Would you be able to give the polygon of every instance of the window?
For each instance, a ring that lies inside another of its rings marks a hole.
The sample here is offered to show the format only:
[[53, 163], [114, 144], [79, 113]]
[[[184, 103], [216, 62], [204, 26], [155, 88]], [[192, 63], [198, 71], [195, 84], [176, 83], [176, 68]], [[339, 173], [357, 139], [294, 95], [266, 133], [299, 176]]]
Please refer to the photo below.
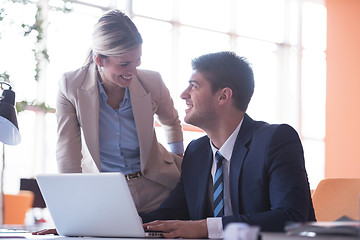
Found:
[[[206, 53], [227, 50], [234, 51], [238, 54], [247, 57], [253, 66], [255, 77], [255, 92], [247, 112], [254, 120], [262, 120], [272, 123], [288, 123], [298, 131], [303, 143], [308, 174], [311, 188], [315, 188], [317, 184], [324, 176], [324, 154], [326, 81], [325, 77], [326, 61], [326, 10], [322, 0], [154, 0], [111, 0], [103, 1], [97, 0], [75, 1], [71, 4], [72, 12], [66, 13], [50, 9], [45, 12], [49, 23], [45, 41], [51, 61], [46, 65], [42, 80], [38, 82], [33, 80], [35, 63], [33, 56], [31, 39], [24, 39], [21, 30], [7, 27], [10, 23], [0, 22], [5, 27], [1, 29], [0, 48], [3, 56], [0, 60], [0, 73], [7, 71], [17, 95], [15, 100], [44, 100], [50, 107], [55, 107], [57, 81], [63, 72], [74, 70], [83, 64], [90, 48], [92, 27], [105, 9], [118, 8], [130, 15], [144, 38], [142, 67], [159, 71], [170, 91], [182, 120], [184, 115], [185, 104], [179, 97], [186, 85], [191, 73], [190, 59]], [[56, 142], [56, 120], [53, 113], [27, 110], [19, 114], [18, 118], [22, 141], [18, 146], [6, 148], [5, 192], [16, 191], [18, 179], [22, 177], [32, 177], [41, 172], [56, 172], [55, 148]], [[32, 21], [36, 10], [33, 3], [30, 7], [8, 1], [4, 6], [8, 14], [18, 21], [14, 25]], [[185, 147], [191, 139], [204, 135], [203, 133], [185, 132]], [[60, 0], [49, 1], [50, 6], [58, 4]]]

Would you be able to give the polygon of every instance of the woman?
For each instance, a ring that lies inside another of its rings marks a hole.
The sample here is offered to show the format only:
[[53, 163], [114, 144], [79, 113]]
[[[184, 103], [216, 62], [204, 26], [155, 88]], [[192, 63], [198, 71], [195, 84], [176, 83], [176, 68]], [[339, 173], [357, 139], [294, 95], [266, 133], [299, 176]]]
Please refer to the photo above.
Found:
[[[159, 73], [151, 71], [137, 69], [141, 62], [142, 48], [142, 38], [135, 25], [125, 14], [118, 10], [111, 10], [103, 15], [95, 26], [93, 34], [92, 50], [85, 65], [76, 71], [65, 73], [60, 81], [56, 112], [58, 125], [57, 162], [61, 173], [86, 172], [123, 172], [128, 180], [128, 184], [138, 211], [145, 212], [156, 209], [169, 194], [179, 180], [180, 174], [181, 157], [177, 156], [183, 154], [183, 138], [181, 125], [168, 90], [163, 82]], [[154, 114], [156, 114], [165, 131], [166, 138], [173, 152], [169, 153], [157, 140], [154, 127]]]

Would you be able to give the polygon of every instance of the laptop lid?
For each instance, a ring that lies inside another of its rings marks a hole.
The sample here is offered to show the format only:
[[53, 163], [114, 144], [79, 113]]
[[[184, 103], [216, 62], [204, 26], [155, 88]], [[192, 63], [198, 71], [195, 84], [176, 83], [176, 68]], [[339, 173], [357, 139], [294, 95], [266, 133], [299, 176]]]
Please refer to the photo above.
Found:
[[138, 214], [126, 181], [123, 173], [97, 173], [91, 174], [77, 173], [71, 174], [43, 174], [36, 177], [41, 191], [58, 233], [64, 236], [82, 236], [105, 237], [145, 237], [145, 233], [142, 227], [141, 219]]

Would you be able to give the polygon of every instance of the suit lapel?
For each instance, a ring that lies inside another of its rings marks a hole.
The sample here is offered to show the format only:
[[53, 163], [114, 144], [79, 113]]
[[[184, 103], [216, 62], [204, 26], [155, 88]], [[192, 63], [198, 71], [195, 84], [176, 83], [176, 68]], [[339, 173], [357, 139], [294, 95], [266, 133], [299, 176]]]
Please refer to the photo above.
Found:
[[243, 163], [248, 151], [248, 145], [251, 140], [252, 136], [253, 130], [255, 123], [246, 113], [244, 119], [236, 140], [235, 143], [231, 159], [230, 168], [230, 195], [233, 212], [235, 214], [239, 213], [239, 181], [241, 170]]
[[189, 204], [189, 211], [192, 219], [202, 219], [208, 216], [209, 204], [208, 187], [212, 162], [212, 152], [210, 146], [208, 137], [204, 137], [198, 145], [193, 147], [194, 151], [193, 154], [188, 154], [191, 155], [191, 160], [184, 160], [187, 164], [186, 169], [190, 170], [182, 172], [187, 175], [183, 177], [188, 181], [183, 185], [187, 186], [187, 191], [188, 201], [194, 204]]
[[153, 117], [152, 106], [151, 93], [148, 93], [141, 84], [138, 78], [134, 77], [131, 84], [129, 88], [130, 92], [130, 96], [133, 113], [139, 141], [140, 149], [141, 163], [142, 169], [147, 168], [146, 164], [152, 164], [149, 162], [144, 161], [147, 159], [152, 159], [148, 157], [152, 146], [148, 143], [153, 143], [153, 128], [154, 130], [153, 121], [154, 123]]
[[[199, 182], [198, 195], [197, 210], [197, 214], [195, 215], [199, 216], [199, 219], [203, 219], [203, 218], [208, 216], [209, 208], [209, 191], [208, 193], [209, 185], [209, 181], [211, 173], [211, 168], [213, 159], [212, 158], [212, 151], [210, 147], [207, 152], [207, 157], [203, 160], [205, 160], [203, 164], [199, 166], [198, 171], [204, 173], [199, 176]], [[204, 169], [204, 171], [201, 171], [201, 169]], [[205, 156], [206, 152], [203, 156]]]
[[80, 116], [81, 128], [82, 126], [85, 141], [89, 151], [99, 170], [101, 170], [99, 147], [99, 96], [97, 84], [97, 79], [95, 67], [95, 64], [91, 64], [88, 69], [88, 71], [84, 81], [81, 87], [77, 91], [79, 102], [79, 111], [78, 115]]

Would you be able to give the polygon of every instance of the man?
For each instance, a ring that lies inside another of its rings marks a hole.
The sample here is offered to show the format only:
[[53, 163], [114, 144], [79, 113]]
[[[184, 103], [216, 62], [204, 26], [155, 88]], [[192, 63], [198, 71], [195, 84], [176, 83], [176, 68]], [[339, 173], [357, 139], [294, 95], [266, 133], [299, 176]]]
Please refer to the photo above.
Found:
[[[182, 172], [180, 181], [169, 197], [158, 209], [148, 213], [139, 213], [145, 223], [144, 228], [156, 231], [164, 231], [164, 237], [171, 238], [179, 237], [186, 238], [217, 238], [222, 237], [222, 229], [232, 222], [242, 222], [260, 226], [262, 231], [283, 231], [286, 222], [316, 221], [304, 162], [303, 149], [298, 135], [294, 129], [288, 125], [271, 125], [267, 123], [252, 120], [245, 112], [254, 91], [254, 82], [252, 70], [246, 60], [230, 52], [220, 52], [201, 56], [192, 62], [193, 72], [187, 89], [181, 94], [181, 98], [185, 100], [188, 107], [186, 111], [185, 122], [202, 128], [208, 135], [193, 141], [188, 146], [183, 157]], [[159, 221], [149, 222], [157, 219], [173, 221]]]

